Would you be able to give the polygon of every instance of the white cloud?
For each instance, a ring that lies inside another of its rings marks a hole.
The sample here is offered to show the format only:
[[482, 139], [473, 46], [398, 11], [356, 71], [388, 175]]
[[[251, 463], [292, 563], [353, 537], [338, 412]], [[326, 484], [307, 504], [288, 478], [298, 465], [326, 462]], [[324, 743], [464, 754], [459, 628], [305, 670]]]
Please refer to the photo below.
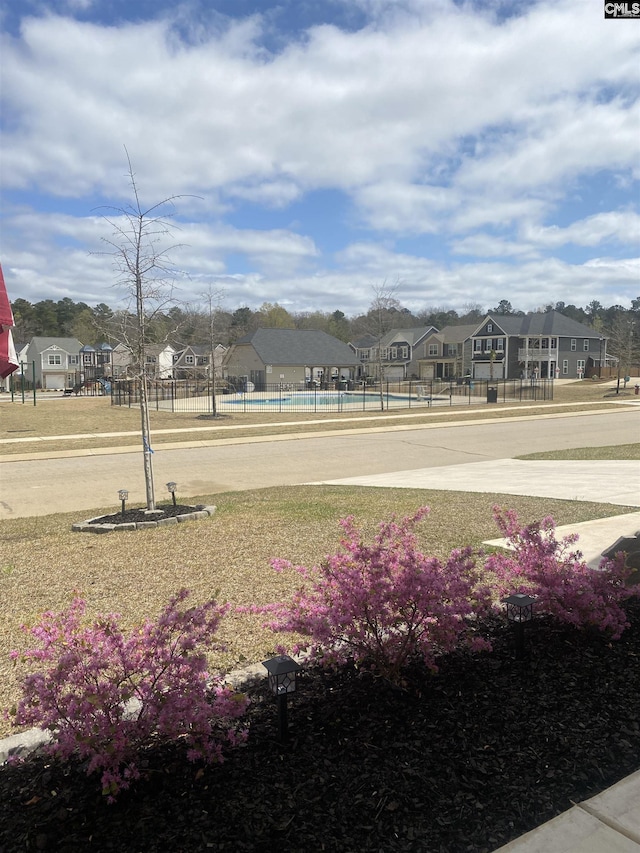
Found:
[[[6, 203], [5, 269], [21, 270], [14, 282], [31, 295], [87, 292], [95, 302], [110, 278], [82, 260], [99, 241], [98, 221], [78, 214], [105, 199], [121, 205], [128, 191], [123, 145], [127, 145], [143, 198], [193, 194], [203, 198], [178, 200], [185, 264], [192, 276], [223, 276], [248, 304], [266, 301], [321, 307], [325, 299], [349, 313], [367, 307], [372, 282], [403, 280], [412, 305], [498, 301], [504, 297], [524, 308], [550, 301], [590, 301], [637, 290], [620, 260], [578, 265], [562, 251], [566, 246], [594, 247], [615, 242], [621, 252], [637, 253], [638, 223], [632, 180], [640, 178], [637, 57], [640, 34], [632, 25], [607, 25], [595, 0], [544, 0], [527, 4], [455, 4], [446, 0], [347, 0], [354, 12], [366, 14], [367, 25], [353, 32], [328, 23], [292, 37], [281, 31], [271, 40], [269, 12], [234, 21], [213, 13], [196, 17], [188, 3], [152, 21], [105, 26], [53, 15], [23, 19], [21, 36], [3, 36], [3, 183], [14, 204], [30, 204], [34, 211], [19, 214]], [[616, 193], [599, 207], [585, 205], [571, 225], [555, 223], [558, 210], [580, 184], [602, 171], [612, 172]], [[327, 190], [347, 203], [348, 216], [327, 208], [305, 218], [303, 207], [314, 190]], [[296, 229], [272, 226], [269, 219], [295, 203]], [[589, 279], [600, 292], [586, 292], [585, 271], [593, 267], [611, 275]], [[334, 258], [319, 254], [333, 240]], [[90, 0], [69, 0], [90, 12]], [[411, 241], [412, 252], [394, 249], [404, 241]], [[65, 216], [65, 204], [74, 197], [78, 204]], [[37, 213], [39, 203], [59, 214]], [[443, 250], [429, 259], [437, 238]], [[261, 214], [243, 221], [245, 209]]]
[[555, 248], [563, 246], [569, 243], [582, 246], [595, 246], [605, 241], [613, 240], [619, 243], [640, 245], [640, 216], [632, 210], [626, 211], [615, 211], [593, 215], [563, 228], [555, 225], [547, 227], [530, 225], [525, 227], [522, 234], [523, 239], [547, 248]]

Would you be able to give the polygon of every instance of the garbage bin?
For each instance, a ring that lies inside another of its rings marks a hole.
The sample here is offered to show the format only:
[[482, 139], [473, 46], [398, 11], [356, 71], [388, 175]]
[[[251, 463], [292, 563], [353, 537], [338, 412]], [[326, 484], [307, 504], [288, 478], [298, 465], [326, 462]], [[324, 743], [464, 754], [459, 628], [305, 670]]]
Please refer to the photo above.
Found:
[[640, 393], [640, 385], [638, 384], [636, 384], [634, 390], [635, 395], [639, 395]]
[[498, 399], [498, 391], [497, 387], [488, 386], [487, 391], [487, 403], [497, 403]]

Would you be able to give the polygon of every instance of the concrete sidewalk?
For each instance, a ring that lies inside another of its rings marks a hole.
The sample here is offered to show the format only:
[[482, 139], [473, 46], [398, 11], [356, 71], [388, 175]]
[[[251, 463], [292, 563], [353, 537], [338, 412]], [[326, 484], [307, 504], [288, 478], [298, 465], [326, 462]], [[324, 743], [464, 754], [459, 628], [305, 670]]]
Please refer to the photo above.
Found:
[[[546, 497], [576, 501], [592, 501], [612, 504], [612, 512], [616, 506], [640, 506], [640, 460], [616, 461], [591, 460], [587, 461], [525, 460], [504, 459], [435, 468], [429, 468], [323, 481], [324, 484], [392, 488], [415, 488]], [[623, 514], [613, 511], [611, 516], [571, 525], [559, 526], [556, 531], [558, 539], [573, 534], [580, 536], [576, 547], [583, 553], [585, 561], [593, 568], [599, 567], [602, 552], [622, 536], [633, 536], [640, 528], [640, 512]], [[493, 539], [484, 543], [500, 546], [505, 544], [504, 539]]]

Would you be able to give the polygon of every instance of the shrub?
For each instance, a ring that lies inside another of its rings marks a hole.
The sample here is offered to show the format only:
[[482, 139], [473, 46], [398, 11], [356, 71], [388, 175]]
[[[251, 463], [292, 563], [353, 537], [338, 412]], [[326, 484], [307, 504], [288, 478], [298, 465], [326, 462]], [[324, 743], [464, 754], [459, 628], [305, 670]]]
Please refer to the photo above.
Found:
[[102, 791], [110, 801], [140, 775], [135, 761], [140, 749], [158, 738], [170, 739], [185, 736], [189, 760], [221, 761], [223, 744], [233, 745], [246, 736], [233, 722], [243, 713], [247, 702], [207, 673], [205, 649], [212, 647], [219, 623], [228, 608], [212, 601], [196, 607], [180, 609], [189, 593], [184, 589], [171, 599], [156, 621], [149, 620], [125, 637], [116, 615], [99, 616], [92, 625], [83, 625], [85, 602], [76, 597], [66, 613], [45, 612], [39, 625], [26, 630], [40, 643], [22, 654], [22, 659], [40, 668], [23, 678], [23, 696], [15, 713], [14, 726], [36, 725], [53, 732], [52, 753], [63, 758], [76, 756], [87, 761], [87, 774], [101, 770]]
[[266, 607], [275, 615], [269, 626], [277, 632], [296, 632], [308, 638], [308, 642], [297, 645], [293, 651], [307, 650], [313, 659], [325, 665], [354, 660], [393, 681], [400, 680], [402, 670], [411, 659], [420, 657], [429, 668], [436, 670], [436, 656], [467, 643], [478, 649], [489, 646], [475, 634], [473, 616], [483, 614], [491, 605], [490, 591], [483, 586], [470, 549], [455, 550], [444, 563], [421, 552], [417, 547], [414, 526], [430, 512], [423, 506], [411, 517], [381, 523], [372, 544], [365, 544], [352, 516], [340, 521], [344, 531], [340, 552], [325, 558], [320, 566], [311, 569], [275, 559], [271, 564], [277, 569], [294, 568], [307, 582], [295, 592], [291, 602]]
[[501, 594], [521, 592], [535, 596], [538, 600], [537, 607], [560, 620], [581, 628], [592, 627], [602, 631], [609, 631], [614, 639], [618, 639], [628, 623], [620, 602], [631, 594], [639, 592], [640, 587], [626, 588], [625, 581], [631, 571], [625, 568], [622, 554], [615, 561], [603, 560], [598, 571], [590, 569], [579, 551], [572, 548], [578, 538], [576, 534], [558, 541], [555, 536], [555, 521], [550, 517], [522, 527], [515, 512], [493, 507], [494, 517], [501, 532], [507, 539], [513, 549], [512, 553], [491, 555], [484, 566], [498, 577], [498, 589]]

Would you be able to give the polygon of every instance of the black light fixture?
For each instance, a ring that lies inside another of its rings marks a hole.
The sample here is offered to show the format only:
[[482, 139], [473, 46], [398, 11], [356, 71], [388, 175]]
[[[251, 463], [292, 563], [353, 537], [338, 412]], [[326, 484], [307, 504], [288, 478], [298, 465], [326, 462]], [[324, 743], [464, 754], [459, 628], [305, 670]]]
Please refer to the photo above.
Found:
[[297, 683], [297, 673], [301, 668], [294, 659], [287, 655], [280, 655], [263, 662], [263, 666], [268, 670], [268, 684], [271, 691], [278, 699], [278, 734], [280, 742], [287, 741], [288, 735], [287, 696], [296, 691]]
[[521, 662], [524, 658], [524, 630], [525, 624], [533, 619], [533, 606], [536, 600], [535, 598], [523, 593], [515, 593], [503, 599], [503, 603], [506, 604], [506, 610], [507, 620], [513, 624], [515, 628], [516, 648], [516, 660]]
[[170, 493], [171, 493], [172, 497], [173, 505], [176, 506], [176, 498], [175, 493], [177, 489], [177, 484], [174, 482], [169, 482], [165, 485]]
[[118, 492], [118, 495], [121, 502], [121, 510], [123, 517], [125, 514], [125, 505], [129, 495], [128, 490], [124, 489], [120, 489]]

